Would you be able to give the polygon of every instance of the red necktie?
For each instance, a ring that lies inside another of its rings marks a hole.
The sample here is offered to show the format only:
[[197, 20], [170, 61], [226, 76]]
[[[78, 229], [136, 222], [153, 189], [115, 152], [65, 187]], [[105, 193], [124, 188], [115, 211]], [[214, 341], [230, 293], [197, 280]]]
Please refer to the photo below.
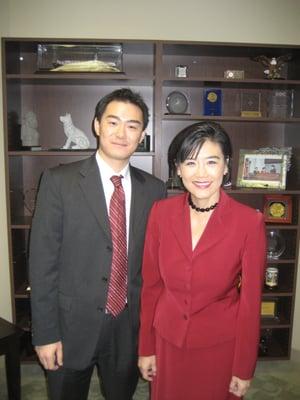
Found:
[[111, 180], [114, 185], [114, 191], [110, 201], [109, 214], [111, 232], [113, 247], [111, 273], [108, 291], [106, 310], [114, 316], [117, 316], [125, 307], [127, 295], [127, 256], [126, 223], [125, 200], [125, 194], [122, 185], [121, 176], [112, 176]]

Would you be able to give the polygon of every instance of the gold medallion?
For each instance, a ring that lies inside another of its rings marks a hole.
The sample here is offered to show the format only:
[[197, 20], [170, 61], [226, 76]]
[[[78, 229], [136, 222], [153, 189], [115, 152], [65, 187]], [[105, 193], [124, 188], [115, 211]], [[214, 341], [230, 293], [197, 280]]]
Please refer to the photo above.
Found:
[[284, 216], [285, 214], [285, 205], [281, 202], [274, 202], [270, 204], [269, 209], [269, 213], [272, 217], [279, 218]]

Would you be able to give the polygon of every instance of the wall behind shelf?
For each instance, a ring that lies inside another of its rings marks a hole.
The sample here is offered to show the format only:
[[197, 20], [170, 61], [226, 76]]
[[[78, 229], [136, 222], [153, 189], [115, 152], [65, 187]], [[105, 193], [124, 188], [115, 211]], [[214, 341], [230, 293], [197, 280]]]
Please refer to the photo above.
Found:
[[[242, 0], [219, 1], [210, 3], [205, 0], [189, 0], [183, 3], [169, 0], [162, 1], [158, 0], [131, 0], [127, 2], [116, 0], [112, 2], [105, 0], [87, 0], [74, 6], [74, 1], [68, 0], [25, 0], [0, 0], [0, 35], [8, 37], [54, 37], [77, 38], [111, 38], [181, 40], [283, 44], [300, 44], [299, 28], [300, 2], [296, 0]], [[0, 246], [0, 316], [11, 320], [10, 291], [6, 226], [5, 177], [4, 165], [2, 84], [0, 79], [0, 224], [2, 228]], [[296, 299], [294, 326], [293, 348], [300, 352], [300, 292]], [[297, 287], [300, 288], [300, 272]]]
[[185, 40], [287, 44], [296, 44], [299, 40], [299, 16], [300, 6], [298, 0], [233, 0], [209, 2], [205, 0], [189, 0], [185, 2], [170, 0], [131, 0], [127, 2], [119, 0], [112, 1], [104, 0], [89, 0], [75, 4], [70, 0], [28, 0], [24, 1], [14, 0], [3, 0], [9, 4], [8, 27], [7, 35], [12, 36], [38, 37], [42, 36], [47, 37], [124, 38]]

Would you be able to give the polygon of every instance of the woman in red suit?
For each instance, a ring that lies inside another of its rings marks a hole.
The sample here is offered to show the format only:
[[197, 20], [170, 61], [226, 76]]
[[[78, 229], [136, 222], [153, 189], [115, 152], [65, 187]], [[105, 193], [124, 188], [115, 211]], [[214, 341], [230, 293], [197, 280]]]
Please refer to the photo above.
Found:
[[175, 137], [169, 149], [169, 156], [182, 180], [186, 193], [156, 202], [153, 207], [149, 218], [144, 251], [139, 352], [139, 366], [143, 377], [151, 382], [151, 400], [226, 400], [240, 398], [246, 393], [255, 369], [259, 337], [261, 291], [265, 265], [266, 243], [264, 219], [261, 213], [232, 199], [221, 188], [224, 181], [228, 177], [231, 157], [231, 145], [228, 135], [218, 124], [210, 122], [199, 122], [184, 129]]

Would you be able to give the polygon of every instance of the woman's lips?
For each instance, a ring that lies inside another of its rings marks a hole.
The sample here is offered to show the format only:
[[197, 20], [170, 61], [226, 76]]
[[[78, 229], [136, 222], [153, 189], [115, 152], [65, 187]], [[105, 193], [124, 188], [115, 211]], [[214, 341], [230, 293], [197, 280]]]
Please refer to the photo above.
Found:
[[199, 188], [204, 189], [208, 188], [211, 184], [211, 182], [206, 182], [208, 181], [202, 182], [197, 181], [195, 182], [195, 181], [193, 182], [195, 186]]

